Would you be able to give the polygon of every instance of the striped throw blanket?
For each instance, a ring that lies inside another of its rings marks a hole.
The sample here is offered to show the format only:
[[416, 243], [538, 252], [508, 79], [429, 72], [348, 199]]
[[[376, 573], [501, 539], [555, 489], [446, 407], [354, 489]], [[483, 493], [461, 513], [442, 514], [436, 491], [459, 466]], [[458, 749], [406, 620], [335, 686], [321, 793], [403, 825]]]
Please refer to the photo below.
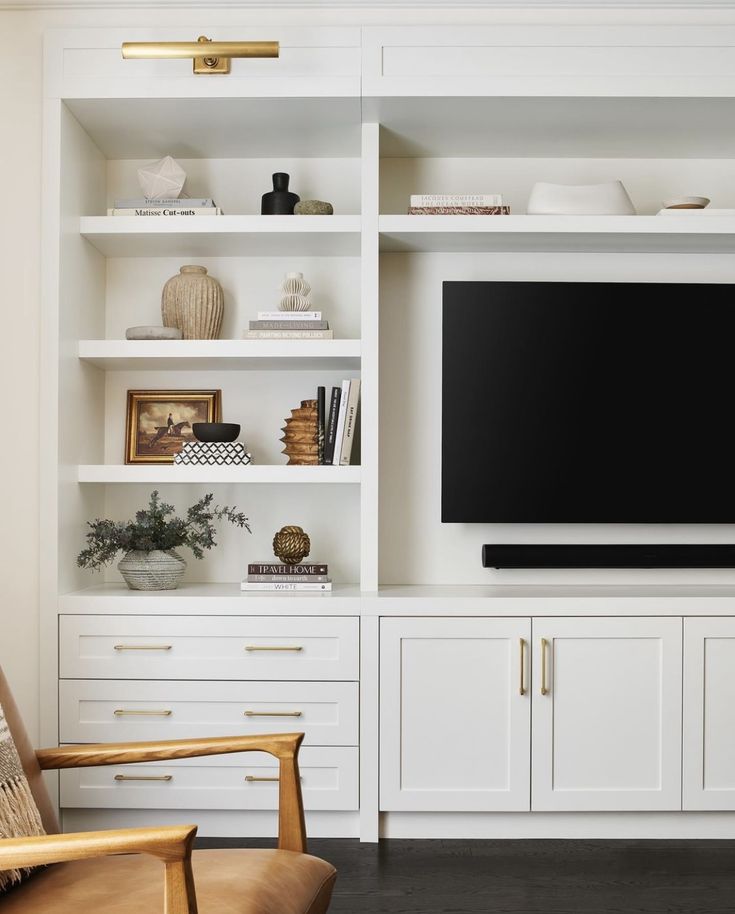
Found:
[[[0, 704], [0, 839], [5, 838], [35, 836], [44, 834], [42, 823], [11, 734]], [[32, 870], [0, 870], [0, 892], [25, 878]]]

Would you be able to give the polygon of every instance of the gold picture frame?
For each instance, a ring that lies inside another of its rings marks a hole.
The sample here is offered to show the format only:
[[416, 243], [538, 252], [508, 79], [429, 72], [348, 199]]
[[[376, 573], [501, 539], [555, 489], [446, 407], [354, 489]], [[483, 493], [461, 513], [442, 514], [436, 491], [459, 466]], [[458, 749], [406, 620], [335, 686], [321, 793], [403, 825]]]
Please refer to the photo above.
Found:
[[186, 442], [196, 440], [193, 435], [192, 426], [194, 422], [216, 422], [221, 420], [221, 390], [128, 390], [127, 395], [125, 464], [173, 464], [175, 455], [180, 452]]

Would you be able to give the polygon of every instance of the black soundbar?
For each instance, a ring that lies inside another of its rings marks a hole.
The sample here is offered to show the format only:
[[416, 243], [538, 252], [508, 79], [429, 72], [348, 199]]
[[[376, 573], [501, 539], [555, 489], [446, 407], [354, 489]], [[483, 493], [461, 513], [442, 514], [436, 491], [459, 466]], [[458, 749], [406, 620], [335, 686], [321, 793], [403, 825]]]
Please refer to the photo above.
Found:
[[735, 568], [735, 545], [721, 544], [669, 545], [619, 544], [603, 545], [485, 544], [482, 548], [482, 565], [487, 568], [690, 568]]

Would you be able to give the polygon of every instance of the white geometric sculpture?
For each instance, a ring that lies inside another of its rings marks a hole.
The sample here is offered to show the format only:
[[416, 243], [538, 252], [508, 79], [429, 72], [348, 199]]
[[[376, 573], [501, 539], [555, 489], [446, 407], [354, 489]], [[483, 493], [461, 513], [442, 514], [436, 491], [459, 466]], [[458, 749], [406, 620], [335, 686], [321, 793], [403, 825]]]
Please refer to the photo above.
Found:
[[311, 307], [309, 299], [309, 295], [311, 291], [311, 286], [304, 278], [302, 272], [290, 272], [285, 274], [284, 280], [281, 287], [282, 295], [279, 305], [279, 310], [284, 311], [308, 311]]
[[186, 178], [186, 173], [172, 157], [167, 156], [157, 161], [147, 164], [138, 170], [138, 177], [141, 188], [145, 197], [152, 200], [159, 199], [175, 199], [179, 197], [183, 188]]

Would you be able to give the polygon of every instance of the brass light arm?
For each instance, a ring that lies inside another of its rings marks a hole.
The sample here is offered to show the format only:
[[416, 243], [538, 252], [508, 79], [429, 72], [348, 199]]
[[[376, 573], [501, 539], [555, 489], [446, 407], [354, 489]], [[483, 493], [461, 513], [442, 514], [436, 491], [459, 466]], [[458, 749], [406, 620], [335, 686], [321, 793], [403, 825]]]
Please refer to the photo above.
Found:
[[122, 47], [122, 57], [126, 59], [179, 59], [194, 58], [194, 74], [213, 73], [230, 73], [230, 58], [278, 58], [280, 51], [279, 41], [213, 41], [201, 35], [197, 41], [145, 42], [123, 42]]

